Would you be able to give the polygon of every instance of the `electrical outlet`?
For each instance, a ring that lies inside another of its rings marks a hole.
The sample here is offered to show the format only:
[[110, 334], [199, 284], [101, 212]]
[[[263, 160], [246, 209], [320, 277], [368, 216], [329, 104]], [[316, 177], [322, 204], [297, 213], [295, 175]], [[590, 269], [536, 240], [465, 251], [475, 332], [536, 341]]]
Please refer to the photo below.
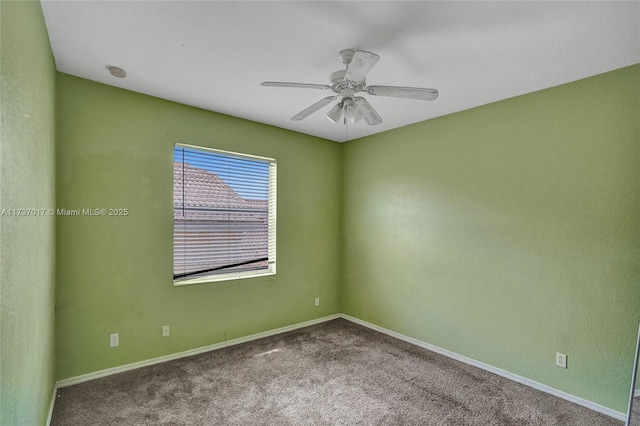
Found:
[[317, 297], [315, 299], [315, 305], [316, 307], [320, 305], [320, 299], [321, 298]]
[[110, 335], [110, 347], [115, 347], [119, 346], [119, 333], [114, 333]]
[[169, 336], [170, 334], [170, 326], [168, 325], [164, 325], [162, 328], [162, 336], [165, 337]]
[[563, 368], [567, 368], [567, 355], [565, 354], [560, 353], [556, 353], [556, 365]]

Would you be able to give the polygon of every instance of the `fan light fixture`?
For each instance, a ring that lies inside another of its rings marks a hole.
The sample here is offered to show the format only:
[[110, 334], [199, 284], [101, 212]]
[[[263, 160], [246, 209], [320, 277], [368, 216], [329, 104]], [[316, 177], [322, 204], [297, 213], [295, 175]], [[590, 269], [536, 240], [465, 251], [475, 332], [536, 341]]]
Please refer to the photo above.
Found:
[[362, 119], [362, 115], [358, 107], [352, 98], [345, 98], [343, 101], [343, 112], [345, 119], [349, 124], [353, 124]]
[[337, 123], [340, 119], [342, 115], [343, 111], [342, 108], [342, 104], [339, 103], [335, 105], [331, 109], [327, 114], [328, 119], [334, 123]]
[[353, 124], [362, 119], [369, 125], [377, 125], [383, 121], [380, 116], [364, 97], [354, 97], [355, 93], [364, 92], [370, 95], [422, 100], [435, 100], [438, 96], [438, 90], [425, 88], [392, 86], [366, 86], [366, 76], [380, 58], [377, 54], [365, 51], [347, 49], [340, 52], [340, 58], [347, 68], [330, 74], [331, 85], [283, 82], [275, 82], [269, 81], [261, 83], [262, 86], [271, 87], [300, 88], [307, 88], [324, 90], [331, 89], [336, 95], [324, 98], [292, 117], [292, 121], [299, 121], [305, 118], [334, 101], [338, 100], [337, 104], [332, 107], [327, 116], [332, 122], [337, 123], [343, 115], [345, 124]]
[[345, 123], [353, 124], [362, 119], [363, 117], [358, 107], [352, 98], [344, 98], [342, 102], [335, 105], [331, 109], [327, 114], [327, 118], [334, 123], [337, 123], [341, 117], [344, 117]]

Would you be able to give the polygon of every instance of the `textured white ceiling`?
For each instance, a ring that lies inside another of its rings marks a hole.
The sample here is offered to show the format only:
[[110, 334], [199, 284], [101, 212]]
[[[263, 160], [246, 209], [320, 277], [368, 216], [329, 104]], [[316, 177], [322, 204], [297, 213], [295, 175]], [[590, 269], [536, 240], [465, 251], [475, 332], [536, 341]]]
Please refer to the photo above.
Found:
[[[441, 96], [434, 102], [365, 96], [385, 121], [374, 127], [361, 121], [348, 127], [349, 140], [584, 78], [640, 62], [640, 1], [552, 2], [474, 2], [326, 1], [304, 2], [276, 1], [41, 1], [56, 64], [59, 71], [149, 95], [337, 141], [344, 141], [348, 134], [345, 125], [331, 123], [325, 115], [330, 106], [297, 123], [288, 119], [330, 93], [321, 90], [261, 87], [260, 82], [268, 80], [327, 84], [331, 72], [344, 68], [337, 53], [346, 48], [368, 50], [382, 57], [366, 79], [368, 84], [438, 88]], [[107, 65], [123, 67], [129, 75], [124, 80], [109, 75]]]

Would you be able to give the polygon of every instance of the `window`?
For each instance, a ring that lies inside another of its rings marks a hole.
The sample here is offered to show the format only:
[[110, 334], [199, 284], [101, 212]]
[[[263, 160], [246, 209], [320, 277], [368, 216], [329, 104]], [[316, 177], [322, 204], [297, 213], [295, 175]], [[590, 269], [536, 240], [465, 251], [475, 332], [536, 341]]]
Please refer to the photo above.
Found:
[[276, 160], [186, 145], [176, 144], [174, 150], [173, 229], [173, 271], [174, 285], [183, 285], [275, 274], [276, 269]]

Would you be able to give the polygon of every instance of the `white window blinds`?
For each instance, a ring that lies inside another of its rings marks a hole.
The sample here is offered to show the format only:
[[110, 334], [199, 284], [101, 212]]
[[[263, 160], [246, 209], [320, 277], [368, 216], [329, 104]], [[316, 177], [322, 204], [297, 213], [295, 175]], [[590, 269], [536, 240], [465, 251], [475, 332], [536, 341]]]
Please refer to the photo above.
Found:
[[173, 232], [173, 271], [174, 285], [178, 285], [275, 274], [276, 258], [276, 161], [271, 159], [177, 144], [174, 149], [174, 179], [173, 202], [174, 221]]

